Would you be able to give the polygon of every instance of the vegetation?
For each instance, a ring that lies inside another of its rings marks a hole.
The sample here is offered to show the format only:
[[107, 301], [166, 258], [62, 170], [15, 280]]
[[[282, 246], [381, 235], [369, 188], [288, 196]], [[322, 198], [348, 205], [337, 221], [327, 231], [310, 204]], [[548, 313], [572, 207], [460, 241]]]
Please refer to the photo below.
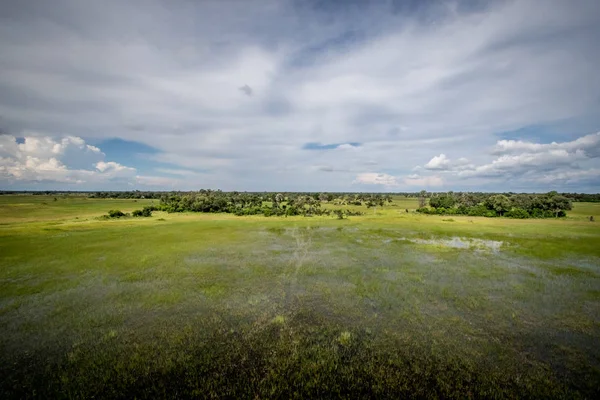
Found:
[[106, 217], [111, 218], [120, 218], [124, 217], [129, 216], [129, 215], [119, 210], [110, 210], [106, 216]]
[[[600, 225], [589, 220], [600, 213], [600, 203], [574, 203], [566, 218], [533, 219], [425, 216], [416, 212], [420, 198], [391, 195], [391, 201], [367, 209], [368, 197], [349, 195], [319, 196], [320, 210], [333, 210], [332, 215], [249, 216], [210, 212], [167, 212], [159, 199], [109, 199], [59, 194], [35, 195], [0, 195], [0, 395], [4, 398], [215, 398], [597, 398], [600, 393]], [[282, 209], [298, 196], [259, 194], [261, 207]], [[126, 214], [147, 208], [151, 217], [98, 219], [109, 209]], [[341, 209], [363, 213], [357, 217], [337, 219]]]
[[426, 214], [479, 216], [490, 217], [503, 217], [523, 219], [528, 218], [539, 218], [562, 217], [566, 216], [566, 211], [572, 209], [572, 203], [570, 199], [555, 192], [542, 195], [536, 194], [514, 194], [509, 197], [503, 194], [489, 195], [478, 195], [466, 193], [458, 194], [449, 192], [444, 194], [436, 194], [431, 197], [429, 203], [431, 208], [423, 207], [417, 208], [418, 212]]
[[147, 206], [140, 210], [135, 210], [132, 212], [132, 216], [135, 217], [151, 217], [152, 215], [152, 211], [156, 211], [157, 208], [152, 206]]
[[240, 216], [259, 215], [270, 216], [283, 216], [287, 217], [300, 215], [305, 216], [340, 215], [345, 216], [363, 214], [357, 211], [336, 209], [336, 210], [322, 208], [322, 202], [333, 202], [333, 204], [362, 204], [361, 200], [365, 202], [367, 208], [384, 204], [384, 199], [382, 195], [372, 195], [360, 194], [347, 199], [343, 198], [335, 199], [332, 194], [316, 193], [312, 195], [299, 193], [284, 195], [280, 193], [260, 194], [239, 193], [237, 192], [227, 193], [219, 191], [202, 190], [198, 192], [192, 192], [182, 195], [176, 194], [162, 195], [160, 209], [169, 213], [178, 212], [230, 213]]

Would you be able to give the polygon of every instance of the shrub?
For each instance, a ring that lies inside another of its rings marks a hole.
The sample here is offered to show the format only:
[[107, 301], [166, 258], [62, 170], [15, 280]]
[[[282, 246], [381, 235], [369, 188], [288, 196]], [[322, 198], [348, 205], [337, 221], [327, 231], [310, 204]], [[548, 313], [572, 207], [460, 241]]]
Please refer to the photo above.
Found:
[[108, 212], [108, 216], [111, 218], [120, 218], [126, 216], [126, 214], [119, 210], [111, 210]]
[[530, 217], [529, 213], [525, 210], [521, 208], [512, 208], [511, 210], [504, 214], [504, 216], [510, 218], [525, 219]]
[[485, 216], [488, 212], [487, 208], [483, 205], [475, 205], [477, 206], [468, 207], [467, 210], [467, 214], [470, 216]]
[[141, 210], [136, 210], [132, 212], [132, 216], [135, 217], [151, 217], [152, 215], [152, 208], [150, 207], [145, 207]]
[[141, 216], [144, 217], [150, 217], [152, 216], [152, 212], [154, 209], [154, 207], [150, 206], [145, 206], [141, 211]]

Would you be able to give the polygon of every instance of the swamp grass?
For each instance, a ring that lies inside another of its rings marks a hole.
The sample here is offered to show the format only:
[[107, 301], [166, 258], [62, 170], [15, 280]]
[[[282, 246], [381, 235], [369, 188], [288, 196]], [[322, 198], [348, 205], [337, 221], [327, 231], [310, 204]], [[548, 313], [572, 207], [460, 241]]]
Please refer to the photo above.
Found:
[[[555, 220], [518, 220], [459, 217], [424, 216], [404, 211], [415, 209], [415, 199], [395, 199], [394, 204], [350, 219], [237, 217], [223, 214], [154, 214], [152, 218], [103, 221], [96, 217], [115, 207], [128, 212], [145, 204], [129, 200], [71, 199], [34, 198], [46, 208], [36, 212], [25, 197], [0, 196], [0, 389], [3, 398], [333, 398], [595, 398], [600, 390], [600, 223], [590, 223], [585, 217], [600, 212], [600, 205], [577, 203], [568, 218]], [[448, 246], [453, 237], [470, 244], [491, 241], [502, 245]]]

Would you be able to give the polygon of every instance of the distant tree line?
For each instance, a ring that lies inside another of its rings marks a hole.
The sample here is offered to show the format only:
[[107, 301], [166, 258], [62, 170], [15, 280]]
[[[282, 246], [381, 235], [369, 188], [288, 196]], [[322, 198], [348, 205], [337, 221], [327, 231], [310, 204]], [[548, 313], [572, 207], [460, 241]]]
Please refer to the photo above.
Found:
[[[335, 200], [335, 196], [322, 193], [311, 194], [299, 193], [267, 193], [227, 192], [208, 190], [202, 190], [196, 192], [163, 194], [160, 199], [160, 204], [157, 209], [169, 212], [231, 213], [239, 216], [250, 215], [279, 216], [301, 216], [336, 215], [340, 218], [352, 215], [361, 215], [361, 212], [349, 210], [334, 210], [321, 208], [322, 202]], [[366, 201], [372, 201], [371, 197]]]
[[[285, 197], [304, 196], [309, 196], [315, 199], [328, 202], [337, 201], [347, 204], [356, 205], [368, 204], [369, 200], [373, 204], [382, 200], [391, 202], [392, 196], [403, 196], [409, 198], [428, 198], [435, 196], [443, 195], [445, 193], [440, 193], [421, 191], [419, 192], [367, 193], [345, 192], [330, 192], [322, 193], [318, 192], [314, 193], [310, 192], [281, 192]], [[0, 191], [0, 195], [28, 194], [31, 195], [77, 195], [92, 198], [133, 199], [159, 199], [166, 195], [174, 194], [181, 195], [192, 193], [207, 193], [218, 192], [218, 190], [202, 189], [198, 191], [141, 191], [137, 190], [131, 191], [9, 191], [11, 190]], [[556, 193], [575, 202], [600, 202], [600, 193], [593, 194], [581, 193]], [[503, 195], [510, 198], [515, 195], [539, 195], [535, 194], [508, 192], [455, 192], [456, 195], [468, 194], [478, 197], [488, 197], [494, 195]], [[251, 195], [257, 195], [263, 197], [271, 197], [278, 192], [242, 192]]]
[[429, 207], [422, 206], [416, 211], [425, 214], [482, 216], [489, 217], [536, 218], [565, 217], [567, 211], [572, 209], [572, 202], [570, 198], [554, 191], [546, 194], [514, 194], [510, 195], [502, 194], [468, 193], [437, 193], [430, 196], [429, 201]]

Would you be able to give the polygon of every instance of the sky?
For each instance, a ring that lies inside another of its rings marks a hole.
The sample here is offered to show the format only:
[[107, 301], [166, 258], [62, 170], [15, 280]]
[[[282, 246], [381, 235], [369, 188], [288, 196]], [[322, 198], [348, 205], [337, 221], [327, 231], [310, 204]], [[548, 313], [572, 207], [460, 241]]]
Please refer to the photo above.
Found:
[[197, 190], [201, 188], [247, 191], [356, 191], [380, 192], [427, 191], [541, 191], [600, 192], [600, 0], [388, 0], [384, 1], [334, 0], [128, 0], [0, 0], [0, 190]]

